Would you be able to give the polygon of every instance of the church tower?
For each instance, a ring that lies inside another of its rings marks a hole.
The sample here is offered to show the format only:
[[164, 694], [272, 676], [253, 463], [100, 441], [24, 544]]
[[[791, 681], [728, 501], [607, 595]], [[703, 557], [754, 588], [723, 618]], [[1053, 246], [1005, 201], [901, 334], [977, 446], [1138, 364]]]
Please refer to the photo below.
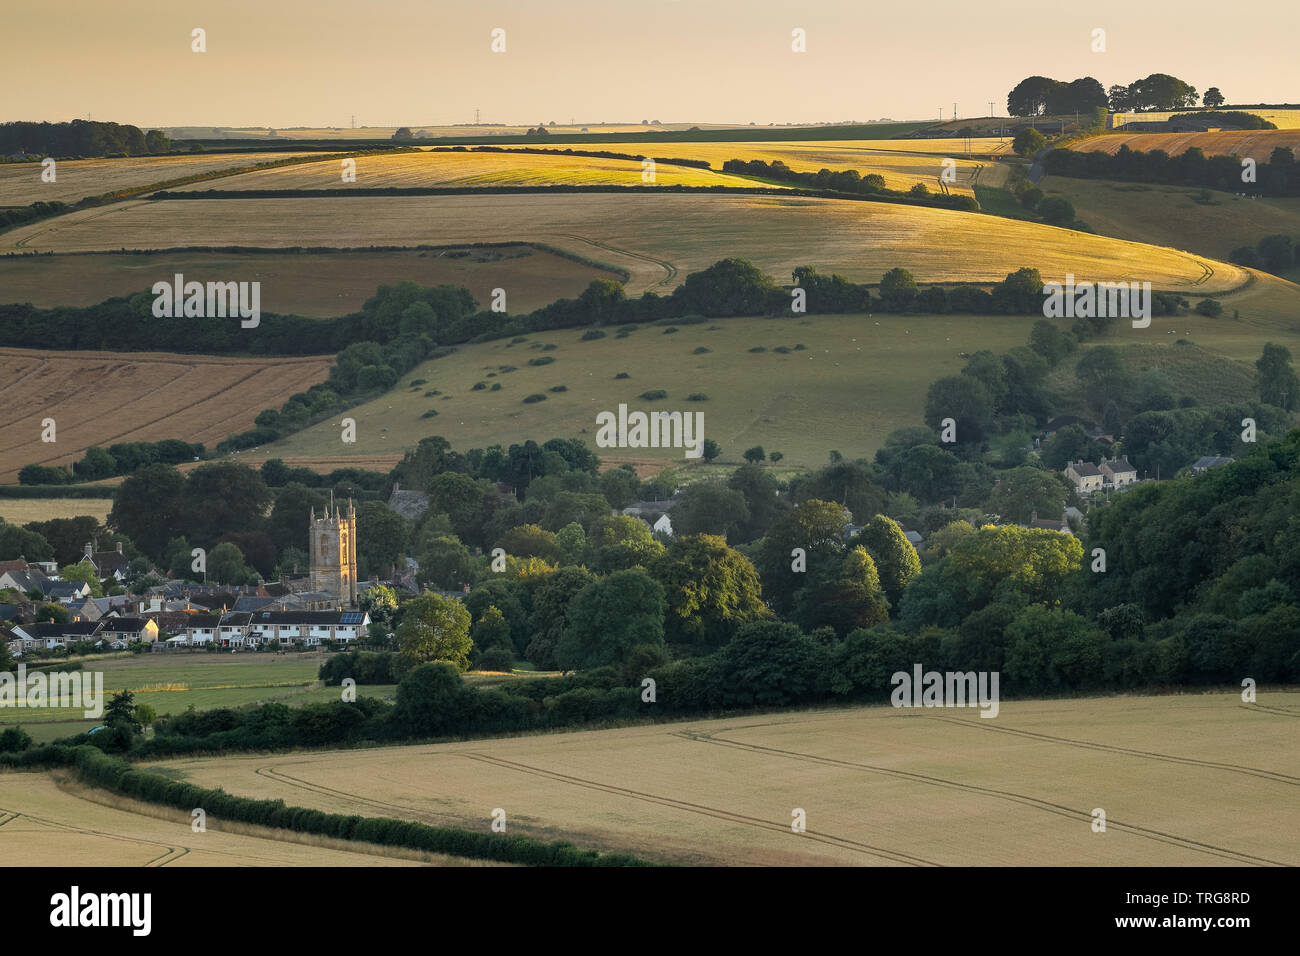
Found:
[[311, 511], [309, 529], [310, 565], [310, 585], [312, 590], [325, 592], [336, 596], [340, 604], [354, 607], [357, 602], [356, 517], [353, 501], [349, 498], [347, 514], [340, 513], [331, 491], [329, 506], [321, 518], [316, 518], [314, 506]]

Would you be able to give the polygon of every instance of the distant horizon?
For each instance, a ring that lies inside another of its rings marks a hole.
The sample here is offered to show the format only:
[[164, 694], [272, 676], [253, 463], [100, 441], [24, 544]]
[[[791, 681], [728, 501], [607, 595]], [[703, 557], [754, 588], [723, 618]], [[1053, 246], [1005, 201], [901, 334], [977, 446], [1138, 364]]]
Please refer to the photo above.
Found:
[[[177, 5], [154, 0], [121, 0], [110, 7], [90, 0], [67, 0], [56, 18], [40, 7], [19, 7], [6, 14], [7, 64], [23, 80], [20, 101], [5, 110], [57, 121], [93, 117], [155, 129], [181, 126], [347, 128], [409, 125], [402, 117], [425, 116], [424, 125], [469, 124], [477, 111], [489, 122], [523, 126], [588, 116], [587, 125], [619, 115], [645, 119], [692, 115], [735, 126], [838, 124], [852, 118], [893, 116], [898, 122], [949, 119], [956, 100], [958, 120], [1005, 113], [1007, 93], [1025, 76], [1042, 75], [1065, 81], [1091, 75], [1106, 88], [1158, 72], [1179, 76], [1202, 92], [1213, 85], [1232, 103], [1267, 103], [1296, 99], [1293, 39], [1300, 25], [1300, 9], [1270, 0], [1250, 18], [1225, 18], [1212, 0], [1132, 4], [1124, 0], [1099, 0], [1085, 9], [1046, 9], [1030, 0], [991, 0], [975, 12], [957, 0], [935, 0], [922, 24], [908, 7], [865, 8], [852, 0], [822, 0], [795, 10], [781, 0], [713, 0], [705, 5], [656, 0], [610, 5], [600, 0], [548, 0], [544, 7], [521, 0], [378, 0], [362, 8], [347, 0], [243, 0]], [[192, 30], [204, 30], [205, 51], [192, 52]], [[505, 50], [492, 52], [493, 30], [505, 30]]]

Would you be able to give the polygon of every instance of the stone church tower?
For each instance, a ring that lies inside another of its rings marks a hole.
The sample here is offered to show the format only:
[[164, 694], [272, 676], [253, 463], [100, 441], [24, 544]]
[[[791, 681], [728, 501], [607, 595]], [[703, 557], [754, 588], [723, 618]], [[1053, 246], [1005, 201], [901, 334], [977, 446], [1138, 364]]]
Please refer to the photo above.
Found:
[[309, 530], [310, 564], [310, 586], [312, 590], [334, 594], [341, 604], [355, 606], [357, 601], [356, 515], [353, 503], [349, 498], [347, 513], [341, 515], [331, 492], [329, 507], [321, 518], [317, 518], [313, 507], [311, 512]]

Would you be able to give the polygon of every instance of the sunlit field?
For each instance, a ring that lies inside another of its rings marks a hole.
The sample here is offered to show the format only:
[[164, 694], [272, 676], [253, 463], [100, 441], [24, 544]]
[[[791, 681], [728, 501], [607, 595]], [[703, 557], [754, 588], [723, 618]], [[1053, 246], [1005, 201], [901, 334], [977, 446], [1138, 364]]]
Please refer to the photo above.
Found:
[[[686, 863], [760, 865], [1172, 865], [1259, 866], [1300, 864], [1299, 757], [1293, 743], [1297, 695], [1265, 691], [1256, 705], [1243, 705], [1238, 694], [1002, 702], [998, 717], [984, 720], [976, 711], [869, 708], [763, 714], [630, 728], [342, 752], [177, 759], [156, 764], [192, 783], [334, 812], [401, 817], [437, 825], [485, 827], [492, 807], [504, 808], [511, 831]], [[807, 833], [791, 832], [795, 808], [805, 811]], [[1091, 828], [1096, 807], [1107, 813], [1104, 834]]]

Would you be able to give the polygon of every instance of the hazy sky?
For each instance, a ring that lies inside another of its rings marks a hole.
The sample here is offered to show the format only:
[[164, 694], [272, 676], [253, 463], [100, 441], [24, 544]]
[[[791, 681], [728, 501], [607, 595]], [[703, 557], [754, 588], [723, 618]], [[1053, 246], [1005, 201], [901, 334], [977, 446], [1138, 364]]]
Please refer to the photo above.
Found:
[[[1217, 85], [1231, 103], [1300, 102], [1296, 44], [1300, 7], [1292, 0], [1262, 0], [1225, 6], [1221, 0], [1090, 2], [979, 0], [875, 3], [862, 0], [199, 0], [70, 0], [50, 5], [8, 2], [0, 22], [0, 51], [7, 68], [0, 120], [96, 118], [149, 126], [213, 125], [348, 126], [354, 113], [360, 126], [470, 123], [478, 106], [484, 122], [523, 123], [663, 120], [748, 123], [897, 119], [949, 118], [955, 100], [959, 116], [1005, 114], [1005, 95], [1018, 79], [1037, 73], [1067, 80], [1090, 74], [1107, 86], [1156, 72], [1173, 73], [1203, 91]], [[207, 53], [191, 53], [191, 29], [207, 31]], [[490, 52], [491, 30], [506, 29], [506, 53]], [[806, 30], [807, 53], [791, 52], [791, 30]], [[1107, 53], [1091, 52], [1091, 32], [1105, 29]]]

